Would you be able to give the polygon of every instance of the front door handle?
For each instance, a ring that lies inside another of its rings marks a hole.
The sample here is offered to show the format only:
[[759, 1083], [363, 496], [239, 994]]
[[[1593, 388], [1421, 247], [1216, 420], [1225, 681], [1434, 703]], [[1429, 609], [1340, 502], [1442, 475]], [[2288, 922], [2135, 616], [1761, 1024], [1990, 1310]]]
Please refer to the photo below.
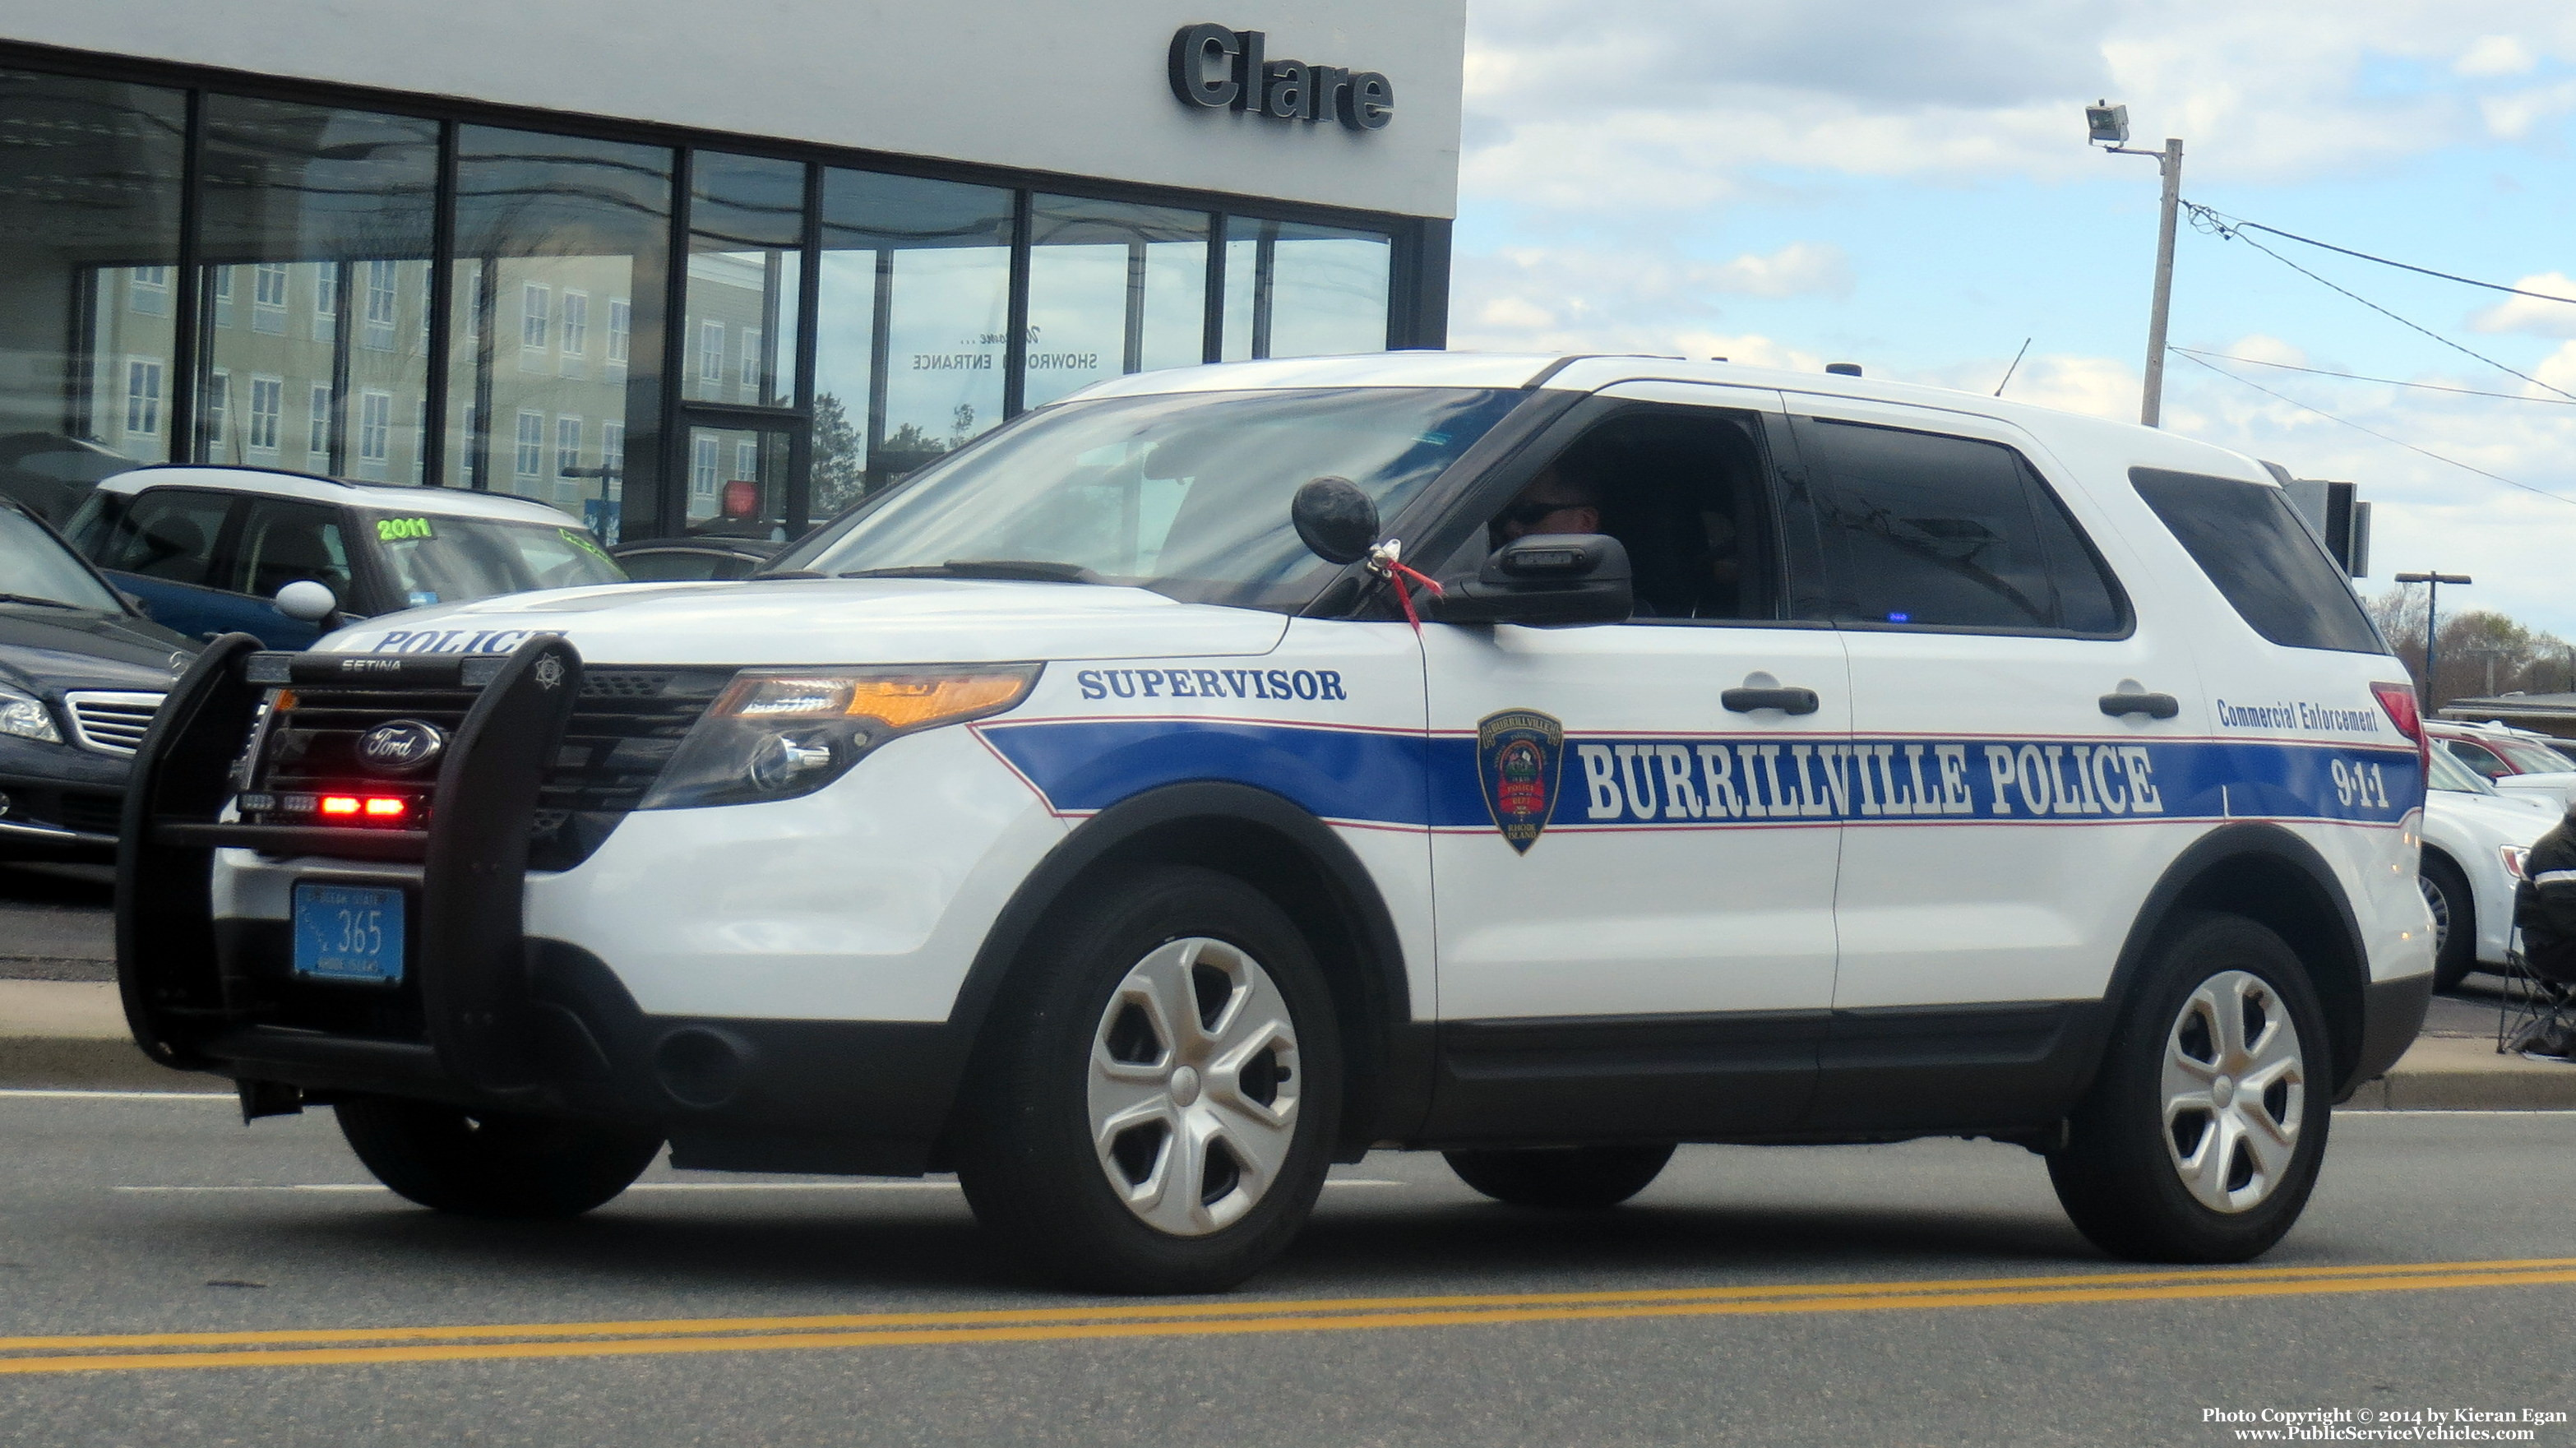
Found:
[[1777, 709], [1792, 715], [1814, 714], [1820, 707], [1819, 696], [1811, 689], [1794, 687], [1746, 688], [1740, 687], [1724, 690], [1721, 695], [1721, 705], [1730, 712], [1747, 713], [1763, 709]]
[[2161, 693], [2115, 692], [2100, 696], [2099, 709], [2105, 716], [2120, 717], [2133, 714], [2144, 714], [2154, 719], [2172, 719], [2179, 713], [2179, 703], [2172, 695]]

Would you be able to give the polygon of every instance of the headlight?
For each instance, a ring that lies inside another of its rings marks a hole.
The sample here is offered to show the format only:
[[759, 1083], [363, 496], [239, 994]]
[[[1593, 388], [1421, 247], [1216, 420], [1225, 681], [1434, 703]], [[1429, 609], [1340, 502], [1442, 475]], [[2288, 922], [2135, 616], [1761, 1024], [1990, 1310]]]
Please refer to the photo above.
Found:
[[2526, 847], [2506, 845], [2500, 847], [2500, 853], [2505, 871], [2513, 879], [2519, 881], [2525, 879], [2525, 862], [2530, 849]]
[[694, 726], [641, 804], [642, 809], [689, 807], [786, 799], [812, 792], [839, 777], [874, 748], [900, 735], [1001, 713], [1022, 701], [1042, 671], [1039, 664], [746, 671], [738, 675]]
[[50, 711], [42, 701], [32, 695], [0, 684], [0, 734], [59, 745], [64, 742]]

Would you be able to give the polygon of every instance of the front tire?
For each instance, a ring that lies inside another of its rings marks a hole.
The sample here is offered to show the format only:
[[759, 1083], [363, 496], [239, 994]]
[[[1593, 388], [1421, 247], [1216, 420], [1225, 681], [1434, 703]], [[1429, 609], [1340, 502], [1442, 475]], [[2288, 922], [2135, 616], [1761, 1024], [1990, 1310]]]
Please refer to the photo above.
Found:
[[1145, 867], [1112, 875], [1048, 928], [997, 1004], [970, 1069], [956, 1153], [962, 1186], [979, 1221], [1035, 1270], [1078, 1289], [1137, 1294], [1205, 1293], [1232, 1288], [1277, 1257], [1301, 1227], [1321, 1189], [1340, 1109], [1340, 1060], [1332, 996], [1305, 938], [1270, 899], [1235, 878], [1195, 867]]
[[657, 1131], [497, 1113], [472, 1112], [457, 1107], [383, 1096], [351, 1096], [334, 1106], [343, 1136], [364, 1165], [387, 1187], [417, 1204], [446, 1213], [494, 1219], [565, 1219], [590, 1211], [617, 1197], [653, 1162], [663, 1143]]
[[1558, 1210], [1603, 1210], [1625, 1202], [1654, 1181], [1674, 1154], [1673, 1145], [1603, 1146], [1573, 1148], [1445, 1151], [1446, 1161], [1465, 1184], [1486, 1196], [1511, 1205]]
[[2214, 1263], [2247, 1261], [2274, 1246], [2298, 1219], [2316, 1180], [2330, 1123], [2330, 1047], [2312, 985], [2298, 959], [2273, 931], [2240, 916], [2194, 915], [2177, 922], [2149, 962], [2118, 1019], [2096, 1083], [2070, 1123], [2069, 1145], [2048, 1158], [2052, 1182], [2068, 1215], [2087, 1238], [2112, 1255], [2149, 1262]]
[[2427, 849], [2420, 866], [2419, 884], [2433, 918], [2436, 947], [2435, 987], [2440, 991], [2457, 987], [2476, 966], [2478, 932], [2474, 894], [2463, 872], [2450, 860]]

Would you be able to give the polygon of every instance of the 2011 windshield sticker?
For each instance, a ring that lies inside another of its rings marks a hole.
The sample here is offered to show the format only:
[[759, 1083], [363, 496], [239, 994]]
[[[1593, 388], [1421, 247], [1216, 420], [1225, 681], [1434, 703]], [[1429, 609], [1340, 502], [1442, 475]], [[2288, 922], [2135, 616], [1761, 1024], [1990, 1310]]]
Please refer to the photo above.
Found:
[[431, 521], [426, 517], [382, 517], [375, 520], [376, 536], [380, 542], [386, 542], [433, 539], [435, 535]]
[[1346, 701], [1348, 697], [1339, 670], [1124, 668], [1078, 671], [1076, 681], [1083, 699], [1248, 699], [1270, 701]]

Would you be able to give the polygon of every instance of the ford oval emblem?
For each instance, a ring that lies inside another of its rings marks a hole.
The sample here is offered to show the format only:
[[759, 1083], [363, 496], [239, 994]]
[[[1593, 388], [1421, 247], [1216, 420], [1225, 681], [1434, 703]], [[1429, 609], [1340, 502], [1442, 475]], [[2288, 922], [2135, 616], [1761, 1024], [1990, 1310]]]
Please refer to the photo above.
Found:
[[419, 720], [399, 719], [374, 726], [361, 734], [355, 744], [356, 763], [370, 772], [391, 775], [411, 774], [438, 760], [446, 745], [445, 733], [435, 726]]

